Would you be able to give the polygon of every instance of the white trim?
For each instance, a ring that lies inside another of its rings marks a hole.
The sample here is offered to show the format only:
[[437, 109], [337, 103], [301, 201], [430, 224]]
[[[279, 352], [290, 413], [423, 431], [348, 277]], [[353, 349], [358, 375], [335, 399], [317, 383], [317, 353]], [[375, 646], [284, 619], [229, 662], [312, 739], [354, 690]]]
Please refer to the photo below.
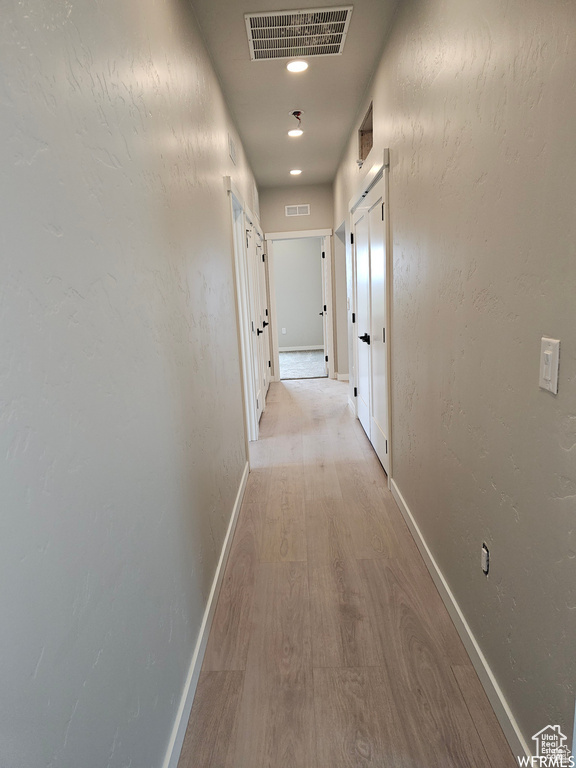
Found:
[[[382, 149], [382, 155], [364, 174], [358, 184], [355, 193], [349, 202], [348, 209], [352, 214], [368, 192], [382, 174], [384, 168], [389, 168], [389, 148]], [[369, 159], [374, 151], [373, 149], [367, 159]]]
[[168, 746], [163, 763], [163, 768], [177, 768], [191, 711], [206, 647], [230, 549], [249, 474], [249, 463], [246, 462], [218, 563], [200, 629], [183, 690]]
[[349, 375], [348, 373], [344, 374], [337, 373], [336, 376], [337, 380], [343, 382], [348, 382], [349, 380]]
[[313, 237], [326, 237], [332, 235], [332, 229], [320, 229], [316, 230], [308, 230], [287, 232], [289, 231], [270, 233], [265, 233], [265, 240], [278, 240], [295, 239]]
[[390, 485], [393, 496], [413, 536], [433, 580], [459, 634], [468, 653], [513, 753], [516, 756], [523, 755], [530, 756], [530, 750], [508, 705], [501, 689], [453, 594], [427, 544], [395, 481], [392, 479]]
[[356, 410], [354, 401], [350, 396], [348, 399], [348, 404], [349, 410], [350, 410], [353, 417], [356, 417]]
[[242, 196], [233, 180], [231, 176], [224, 176], [224, 184], [226, 191], [233, 194], [236, 198], [242, 208], [244, 209], [244, 202]]
[[311, 346], [301, 346], [283, 347], [279, 347], [278, 350], [280, 352], [303, 351], [319, 351], [324, 350], [324, 346], [313, 345]]

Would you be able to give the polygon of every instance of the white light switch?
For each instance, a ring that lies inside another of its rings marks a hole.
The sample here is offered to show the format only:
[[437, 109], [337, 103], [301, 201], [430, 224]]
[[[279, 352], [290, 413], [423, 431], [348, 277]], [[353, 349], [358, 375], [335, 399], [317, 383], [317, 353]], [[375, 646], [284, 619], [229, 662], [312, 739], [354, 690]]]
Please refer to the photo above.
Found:
[[560, 341], [546, 337], [542, 337], [541, 344], [540, 367], [540, 379], [539, 383], [540, 387], [557, 395], [558, 389], [559, 349]]
[[287, 330], [286, 332], [286, 328], [282, 328], [281, 331], [282, 334], [286, 334]]

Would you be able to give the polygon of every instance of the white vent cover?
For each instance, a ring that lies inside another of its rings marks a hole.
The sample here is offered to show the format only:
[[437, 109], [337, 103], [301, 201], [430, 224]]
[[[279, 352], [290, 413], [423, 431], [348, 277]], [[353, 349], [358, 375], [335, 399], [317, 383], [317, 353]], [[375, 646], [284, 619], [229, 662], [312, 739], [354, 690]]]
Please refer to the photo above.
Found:
[[352, 11], [352, 6], [284, 11], [273, 13], [257, 13], [245, 14], [245, 19], [251, 56], [251, 60], [263, 60], [284, 58], [337, 55], [342, 53]]
[[299, 204], [297, 205], [289, 205], [285, 206], [285, 214], [287, 217], [292, 216], [297, 216], [310, 215], [310, 204]]

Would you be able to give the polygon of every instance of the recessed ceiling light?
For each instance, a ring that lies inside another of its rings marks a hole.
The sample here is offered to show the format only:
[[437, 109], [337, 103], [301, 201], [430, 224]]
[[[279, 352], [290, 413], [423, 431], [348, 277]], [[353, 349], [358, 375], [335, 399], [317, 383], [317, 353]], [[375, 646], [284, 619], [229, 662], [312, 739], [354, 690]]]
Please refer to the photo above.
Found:
[[303, 172], [299, 169], [294, 169], [290, 171], [291, 176], [292, 175], [299, 175]]
[[298, 137], [302, 135], [303, 134], [303, 130], [299, 129], [293, 129], [288, 132], [289, 137]]
[[297, 60], [287, 63], [287, 69], [291, 72], [300, 72], [305, 71], [308, 67], [308, 62], [301, 60]]

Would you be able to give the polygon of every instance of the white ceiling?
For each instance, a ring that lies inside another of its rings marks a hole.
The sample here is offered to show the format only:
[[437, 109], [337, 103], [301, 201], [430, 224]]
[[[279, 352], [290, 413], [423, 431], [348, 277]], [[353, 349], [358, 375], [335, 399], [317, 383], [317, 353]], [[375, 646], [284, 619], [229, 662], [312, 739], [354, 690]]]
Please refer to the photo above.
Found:
[[[362, 98], [377, 62], [398, 0], [352, 0], [348, 2], [329, 2], [322, 0], [251, 0], [245, 5], [237, 0], [191, 0], [227, 100], [260, 187], [332, 182], [347, 138], [354, 124]], [[251, 61], [244, 17], [244, 13], [251, 13], [354, 5], [343, 55], [308, 58], [309, 69], [299, 75], [286, 71], [287, 60]], [[303, 110], [302, 125], [304, 136], [289, 139], [286, 131], [296, 127], [296, 120], [288, 114], [295, 109]], [[303, 169], [299, 177], [291, 177], [288, 171], [293, 168]]]

